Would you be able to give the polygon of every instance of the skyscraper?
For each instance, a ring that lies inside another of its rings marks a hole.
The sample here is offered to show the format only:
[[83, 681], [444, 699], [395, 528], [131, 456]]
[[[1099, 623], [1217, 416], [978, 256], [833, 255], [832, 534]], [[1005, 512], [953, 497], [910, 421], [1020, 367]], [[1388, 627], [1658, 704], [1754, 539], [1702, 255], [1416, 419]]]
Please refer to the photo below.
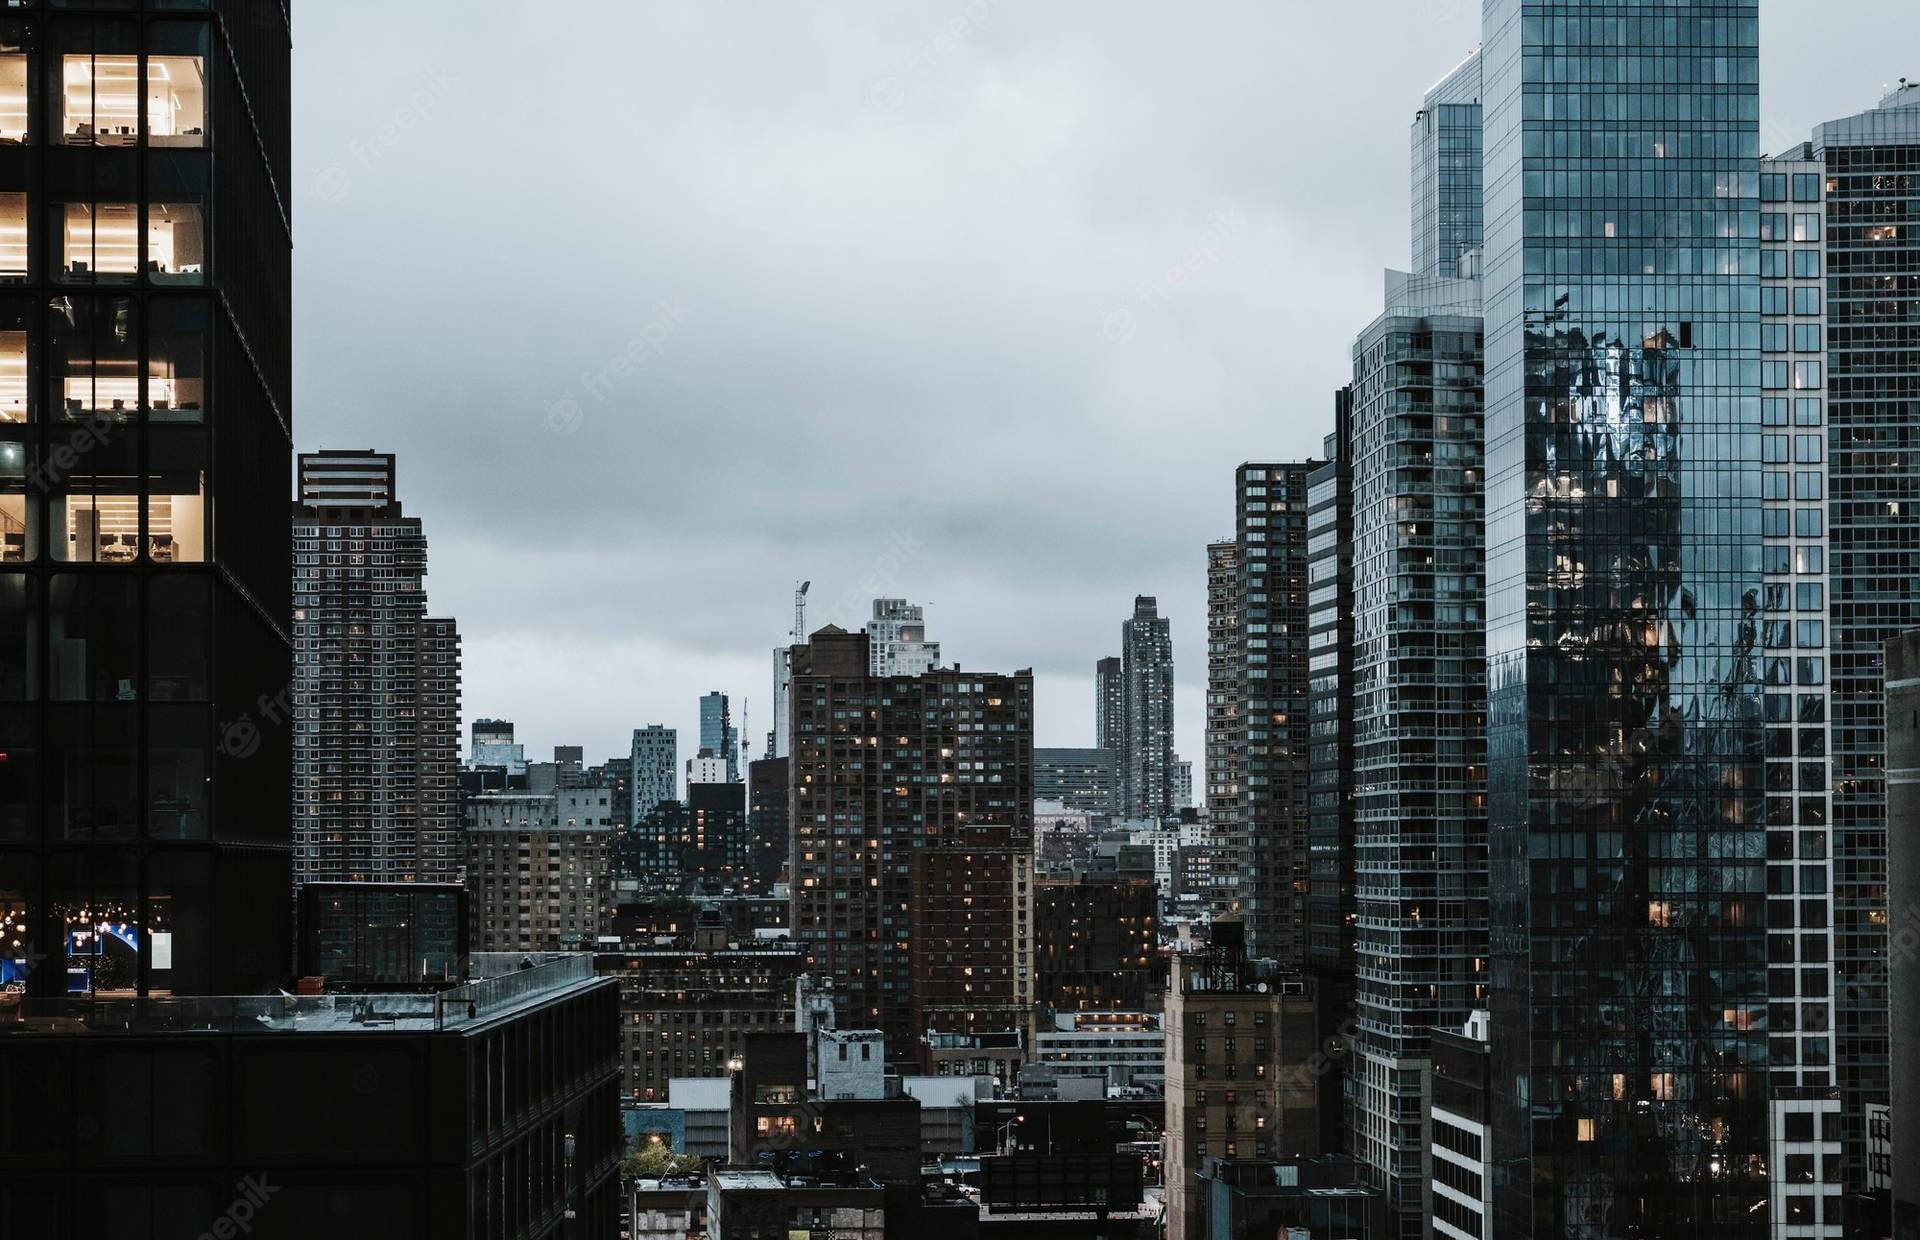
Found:
[[1308, 848], [1307, 477], [1320, 462], [1242, 464], [1235, 474], [1236, 533], [1230, 553], [1225, 542], [1210, 546], [1209, 581], [1210, 616], [1208, 786], [1219, 873], [1231, 878], [1215, 886], [1216, 912], [1236, 914], [1242, 921], [1249, 952], [1298, 968], [1304, 955]]
[[1096, 666], [1096, 697], [1095, 748], [1104, 749], [1117, 755], [1121, 752], [1124, 729], [1124, 701], [1121, 676], [1121, 660], [1113, 655], [1099, 660]]
[[290, 967], [292, 680], [290, 569], [285, 520], [291, 471], [288, 35], [283, 8], [220, 2], [194, 14], [17, 14], [0, 37], [0, 132], [4, 139], [0, 323], [0, 754], [0, 921], [23, 930], [0, 937], [0, 960], [30, 996], [258, 993], [281, 982]]
[[1430, 1029], [1457, 1026], [1484, 1003], [1487, 904], [1481, 325], [1478, 281], [1388, 272], [1385, 311], [1355, 340], [1346, 457], [1350, 462], [1351, 562], [1351, 690], [1355, 932], [1357, 1038], [1350, 1088], [1352, 1152], [1374, 1169], [1404, 1240], [1422, 1240], [1431, 1216], [1421, 1103], [1431, 1075]]
[[1584, 0], [1486, 0], [1483, 13], [1490, 892], [1495, 1234], [1757, 1237], [1766, 1233], [1766, 930], [1762, 696], [1757, 645], [1761, 620], [1758, 331], [1757, 0], [1635, 11]]
[[[1920, 83], [1904, 81], [1872, 110], [1818, 126], [1813, 137], [1812, 157], [1824, 167], [1824, 184], [1795, 175], [1785, 186], [1790, 202], [1761, 209], [1786, 213], [1792, 252], [1779, 258], [1800, 299], [1799, 282], [1812, 278], [1825, 286], [1830, 564], [1833, 920], [1836, 994], [1834, 1062], [1843, 1100], [1848, 1188], [1858, 1190], [1866, 1160], [1866, 1109], [1888, 1104], [1889, 1076], [1886, 971], [1889, 928], [1883, 917], [1887, 889], [1882, 649], [1887, 641], [1920, 624], [1920, 513], [1920, 452], [1914, 438], [1920, 410], [1920, 253], [1915, 185], [1920, 182]], [[1824, 264], [1805, 233], [1816, 190], [1825, 190]], [[1809, 378], [1807, 358], [1795, 352], [1790, 382]], [[1795, 461], [1795, 487], [1808, 467]], [[1794, 391], [1797, 439], [1801, 391]]]
[[936, 668], [940, 662], [940, 643], [926, 641], [923, 607], [896, 598], [878, 598], [872, 602], [873, 613], [865, 628], [870, 644], [870, 673], [877, 677], [900, 675], [918, 675]]
[[1412, 195], [1412, 275], [1471, 278], [1476, 272], [1477, 253], [1483, 241], [1482, 128], [1480, 53], [1477, 49], [1429, 90], [1414, 120], [1411, 133]]
[[1122, 742], [1117, 757], [1123, 799], [1121, 813], [1136, 817], [1167, 815], [1173, 813], [1174, 773], [1174, 690], [1172, 648], [1168, 620], [1158, 616], [1156, 600], [1150, 596], [1136, 596], [1133, 615], [1122, 624], [1121, 711]]
[[634, 731], [632, 738], [632, 802], [629, 823], [638, 824], [649, 811], [662, 802], [678, 800], [679, 766], [676, 730], [659, 724], [652, 724]]
[[1007, 1039], [1015, 1058], [1032, 999], [1033, 707], [1031, 676], [938, 670], [915, 677], [872, 677], [866, 636], [827, 626], [793, 652], [791, 927], [844, 1004], [843, 1024], [886, 1030], [891, 1061], [922, 1064], [978, 1039]]
[[299, 456], [299, 496], [292, 513], [295, 660], [294, 693], [294, 878], [296, 887], [312, 881], [449, 882], [458, 880], [456, 772], [459, 752], [460, 644], [454, 621], [426, 617], [427, 542], [418, 517], [406, 515], [397, 494], [394, 455], [365, 451], [335, 451]]
[[712, 691], [700, 699], [700, 731], [699, 748], [725, 761], [726, 782], [739, 782], [739, 757], [738, 732], [731, 718], [729, 698], [723, 691]]

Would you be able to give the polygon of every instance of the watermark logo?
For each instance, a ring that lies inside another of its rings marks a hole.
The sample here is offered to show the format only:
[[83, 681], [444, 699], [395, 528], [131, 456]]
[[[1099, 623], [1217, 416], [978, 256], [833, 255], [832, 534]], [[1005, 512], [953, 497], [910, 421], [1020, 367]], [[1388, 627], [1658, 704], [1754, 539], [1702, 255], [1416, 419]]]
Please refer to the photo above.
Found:
[[[627, 381], [641, 368], [661, 355], [667, 343], [685, 321], [688, 312], [677, 296], [655, 301], [651, 315], [635, 336], [598, 369], [583, 372], [579, 387], [598, 404], [607, 402], [617, 387]], [[548, 429], [558, 435], [573, 435], [585, 424], [586, 409], [570, 388], [543, 406], [543, 421]]]
[[284, 688], [270, 699], [263, 693], [256, 701], [257, 721], [254, 712], [246, 712], [221, 726], [219, 748], [228, 756], [239, 759], [249, 758], [260, 749], [262, 738], [259, 720], [275, 725], [283, 724], [292, 717], [291, 691]]
[[[402, 104], [391, 113], [387, 120], [365, 135], [349, 140], [346, 152], [360, 173], [369, 173], [377, 169], [391, 153], [401, 145], [410, 133], [428, 123], [438, 110], [443, 99], [458, 80], [444, 65], [429, 70], [422, 75], [417, 86]], [[345, 162], [335, 161], [323, 166], [314, 178], [314, 193], [323, 201], [334, 203], [344, 200], [352, 190], [356, 170]]]
[[248, 1175], [235, 1186], [235, 1199], [225, 1212], [214, 1220], [210, 1228], [199, 1236], [196, 1240], [232, 1240], [235, 1236], [251, 1235], [255, 1217], [263, 1206], [281, 1190], [281, 1186], [268, 1184], [266, 1174]]

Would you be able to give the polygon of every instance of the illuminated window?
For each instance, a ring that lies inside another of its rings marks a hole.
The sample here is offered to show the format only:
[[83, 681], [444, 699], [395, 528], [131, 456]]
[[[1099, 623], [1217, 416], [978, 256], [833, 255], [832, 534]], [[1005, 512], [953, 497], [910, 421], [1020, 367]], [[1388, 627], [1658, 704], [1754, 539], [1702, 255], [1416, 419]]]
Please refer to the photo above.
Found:
[[200, 56], [172, 55], [152, 55], [148, 62], [146, 98], [149, 145], [156, 147], [196, 147], [205, 145], [205, 114], [206, 92], [204, 61]]
[[63, 131], [67, 145], [136, 145], [138, 129], [138, 57], [133, 55], [90, 55], [83, 53], [63, 56]]

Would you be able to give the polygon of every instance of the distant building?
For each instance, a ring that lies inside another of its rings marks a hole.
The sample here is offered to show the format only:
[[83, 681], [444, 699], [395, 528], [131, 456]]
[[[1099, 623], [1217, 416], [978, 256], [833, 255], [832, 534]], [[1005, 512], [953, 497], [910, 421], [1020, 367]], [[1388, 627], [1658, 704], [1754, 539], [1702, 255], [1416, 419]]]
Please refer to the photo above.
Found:
[[427, 544], [419, 518], [404, 514], [394, 486], [394, 455], [364, 450], [300, 454], [300, 495], [292, 510], [294, 678], [292, 682], [294, 887], [313, 881], [454, 881], [457, 877], [457, 782], [460, 698], [460, 641], [453, 621], [426, 617]]
[[616, 833], [610, 789], [592, 786], [561, 786], [555, 764], [530, 763], [527, 790], [478, 794], [467, 799], [464, 835], [474, 947], [484, 951], [576, 950], [589, 949], [610, 924], [611, 847]]
[[632, 772], [632, 800], [628, 822], [637, 823], [655, 806], [664, 801], [677, 801], [679, 764], [676, 730], [658, 724], [653, 724], [633, 731], [631, 752]]
[[693, 784], [718, 784], [730, 782], [728, 765], [724, 756], [703, 747], [696, 755], [686, 761], [686, 781], [690, 788]]
[[464, 888], [455, 884], [351, 883], [310, 883], [300, 890], [298, 903], [299, 977], [319, 979], [329, 988], [393, 988], [452, 985], [466, 980], [470, 925]]
[[1159, 899], [1155, 884], [1146, 880], [1117, 878], [1110, 880], [1040, 881], [1034, 885], [1035, 1004], [1066, 1012], [1149, 1011], [1159, 1007], [1157, 914]]
[[1174, 980], [1165, 1002], [1166, 1059], [1165, 1176], [1169, 1240], [1191, 1240], [1206, 1235], [1200, 1174], [1210, 1159], [1267, 1159], [1321, 1154], [1316, 1075], [1309, 1062], [1319, 1049], [1314, 995], [1299, 975], [1261, 975], [1248, 963], [1241, 923], [1229, 917], [1212, 924], [1210, 945], [1202, 952], [1175, 958]]
[[515, 742], [514, 724], [509, 720], [477, 719], [472, 722], [469, 756], [465, 765], [469, 768], [496, 767], [503, 769], [508, 775], [524, 776], [526, 769], [524, 746]]
[[724, 693], [716, 690], [700, 698], [700, 750], [722, 760], [724, 764], [724, 779], [707, 782], [738, 782], [740, 753], [738, 731], [732, 720], [729, 697]]
[[666, 1102], [671, 1078], [725, 1077], [729, 1061], [744, 1052], [746, 1035], [793, 1029], [795, 982], [805, 969], [804, 953], [794, 944], [730, 944], [723, 935], [699, 944], [680, 947], [634, 947], [595, 955], [595, 972], [619, 982], [623, 1096], [637, 1103]]
[[926, 641], [923, 608], [902, 599], [882, 598], [873, 600], [873, 614], [866, 627], [869, 644], [869, 671], [874, 677], [916, 676], [935, 669], [940, 663], [940, 643]]
[[789, 788], [788, 784], [789, 758], [779, 757], [751, 762], [748, 769], [748, 821], [749, 843], [748, 872], [752, 889], [759, 892], [771, 891], [786, 870], [790, 843]]
[[[1096, 665], [1096, 694], [1095, 747], [1116, 755], [1115, 791], [1118, 795], [1118, 755], [1123, 751], [1125, 731], [1125, 702], [1122, 677], [1122, 660], [1114, 655], [1099, 660]], [[1115, 810], [1120, 808], [1116, 799]]]
[[[912, 677], [871, 678], [866, 636], [828, 626], [794, 649], [792, 930], [843, 998], [846, 1025], [884, 1028], [893, 1059], [931, 1061], [948, 1036], [972, 1046], [977, 1034], [1012, 1037], [1016, 1051], [1032, 1004], [1032, 673], [1006, 675], [948, 669]], [[863, 829], [846, 829], [855, 814]]]
[[1037, 748], [1034, 752], [1034, 794], [1037, 801], [1053, 801], [1090, 814], [1109, 815], [1115, 813], [1115, 753], [1107, 749]]
[[1137, 596], [1132, 616], [1122, 626], [1121, 685], [1121, 737], [1116, 752], [1120, 814], [1134, 818], [1173, 813], [1176, 772], [1174, 768], [1174, 673], [1169, 621], [1158, 615], [1155, 597]]
[[701, 880], [710, 888], [739, 891], [750, 886], [750, 835], [748, 827], [747, 786], [742, 783], [690, 782], [687, 788], [687, 845], [679, 860], [683, 877]]
[[1176, 754], [1174, 781], [1173, 803], [1172, 807], [1175, 811], [1192, 807], [1194, 802], [1193, 764], [1189, 761], [1178, 759]]
[[1488, 1172], [1495, 1159], [1488, 1109], [1491, 1072], [1485, 1011], [1476, 1011], [1459, 1031], [1435, 1029], [1430, 1034], [1431, 1080], [1426, 1094], [1429, 1182], [1424, 1206], [1437, 1240], [1492, 1240], [1492, 1183]]

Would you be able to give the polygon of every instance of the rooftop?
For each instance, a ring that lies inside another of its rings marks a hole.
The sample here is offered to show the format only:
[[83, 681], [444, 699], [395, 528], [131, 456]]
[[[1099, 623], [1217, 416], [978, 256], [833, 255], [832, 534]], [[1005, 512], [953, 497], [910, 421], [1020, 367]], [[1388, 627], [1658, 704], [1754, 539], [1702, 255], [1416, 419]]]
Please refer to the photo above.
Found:
[[11, 1014], [0, 1013], [0, 1033], [74, 1034], [239, 1033], [376, 1033], [463, 1032], [479, 1028], [541, 1004], [596, 980], [591, 953], [547, 953], [476, 952], [469, 955], [469, 982], [433, 993], [388, 993], [311, 996], [277, 995], [39, 999], [23, 1001]]

